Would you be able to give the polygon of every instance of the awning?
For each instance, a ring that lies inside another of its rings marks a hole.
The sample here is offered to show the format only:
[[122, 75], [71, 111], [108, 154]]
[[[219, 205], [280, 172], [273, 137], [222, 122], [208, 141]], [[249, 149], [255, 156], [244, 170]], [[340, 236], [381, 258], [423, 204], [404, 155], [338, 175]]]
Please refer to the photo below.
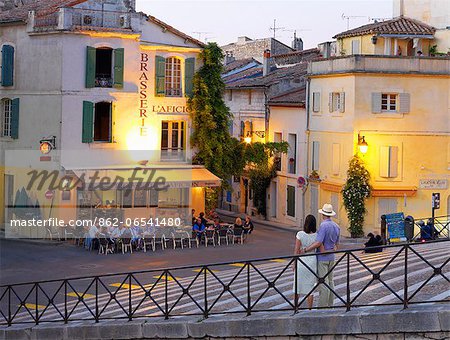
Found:
[[378, 36], [388, 38], [407, 39], [411, 39], [415, 38], [422, 39], [434, 39], [434, 36], [432, 35], [425, 35], [427, 34], [422, 35], [418, 34], [391, 34], [387, 33], [385, 34], [381, 34]]
[[204, 187], [216, 187], [221, 185], [221, 179], [204, 168], [188, 168], [168, 169], [136, 168], [134, 169], [72, 169], [72, 172], [78, 177], [80, 186], [84, 183], [85, 187], [91, 186], [98, 190], [120, 189], [124, 187], [130, 187], [130, 183], [133, 188], [147, 188], [149, 189], [158, 187], [177, 188]]

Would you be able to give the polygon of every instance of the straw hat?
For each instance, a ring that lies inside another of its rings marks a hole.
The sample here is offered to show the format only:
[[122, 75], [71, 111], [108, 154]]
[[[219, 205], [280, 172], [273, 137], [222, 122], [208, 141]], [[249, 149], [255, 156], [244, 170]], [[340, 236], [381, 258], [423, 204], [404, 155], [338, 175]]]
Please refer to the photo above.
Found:
[[333, 209], [332, 205], [330, 204], [324, 204], [322, 209], [319, 209], [318, 212], [323, 215], [328, 216], [335, 216], [336, 214], [336, 213]]

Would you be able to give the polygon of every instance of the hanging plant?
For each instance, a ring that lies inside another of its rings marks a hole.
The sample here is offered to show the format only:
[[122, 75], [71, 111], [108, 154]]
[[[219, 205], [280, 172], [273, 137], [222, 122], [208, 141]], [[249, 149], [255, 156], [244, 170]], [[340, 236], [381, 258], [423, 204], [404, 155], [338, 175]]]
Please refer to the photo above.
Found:
[[371, 187], [369, 183], [370, 179], [370, 173], [365, 167], [364, 162], [355, 154], [349, 163], [349, 168], [347, 172], [347, 180], [342, 191], [344, 205], [347, 212], [349, 223], [348, 231], [349, 230], [352, 237], [360, 237], [364, 235], [364, 231], [363, 231], [365, 215], [367, 211], [365, 205], [365, 200], [371, 195]]

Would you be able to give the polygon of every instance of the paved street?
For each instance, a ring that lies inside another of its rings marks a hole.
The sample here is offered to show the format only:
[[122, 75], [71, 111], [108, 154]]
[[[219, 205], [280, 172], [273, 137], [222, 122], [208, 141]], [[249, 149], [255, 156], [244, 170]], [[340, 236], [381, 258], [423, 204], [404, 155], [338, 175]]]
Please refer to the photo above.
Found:
[[[32, 286], [15, 288], [16, 295], [12, 299], [18, 307], [12, 313], [17, 313], [15, 321], [30, 321], [36, 310], [43, 320], [61, 319], [64, 309], [63, 299], [67, 299], [68, 314], [72, 320], [92, 319], [97, 306], [101, 318], [124, 317], [131, 311], [134, 317], [147, 316], [162, 316], [166, 306], [171, 314], [201, 314], [207, 303], [209, 313], [236, 312], [244, 312], [249, 301], [253, 311], [291, 308], [293, 273], [287, 261], [280, 258], [268, 261], [256, 262], [250, 267], [242, 263], [234, 263], [213, 267], [206, 274], [198, 268], [192, 268], [172, 271], [165, 276], [163, 272], [138, 273], [131, 278], [124, 275], [119, 275], [102, 278], [96, 284], [91, 280], [69, 280], [66, 296], [60, 283], [43, 284], [36, 304], [34, 293], [27, 295]], [[399, 248], [388, 248], [383, 253], [371, 254], [354, 253], [349, 262], [350, 273], [347, 274], [347, 261], [346, 257], [336, 267], [334, 271], [336, 293], [340, 296], [335, 298], [335, 306], [343, 306], [346, 300], [347, 278], [348, 274], [351, 305], [401, 303], [404, 293], [404, 253], [398, 253]], [[408, 277], [407, 282], [409, 302], [446, 300], [450, 300], [450, 267], [447, 241], [433, 244], [414, 244], [408, 254]], [[222, 252], [222, 248], [212, 249], [188, 250], [182, 254], [208, 254], [206, 258], [212, 262], [217, 259], [208, 256], [211, 254]], [[442, 273], [433, 276], [434, 270], [427, 263], [441, 269]], [[238, 253], [241, 246], [228, 247], [233, 252]], [[48, 301], [43, 291], [55, 302], [47, 307]], [[1, 302], [1, 312], [5, 313], [5, 298]], [[23, 307], [19, 307], [22, 302], [31, 310], [31, 315]], [[120, 254], [101, 258], [124, 258]], [[380, 273], [380, 280], [374, 279], [373, 274]], [[95, 289], [98, 289], [98, 300], [95, 299]], [[248, 295], [248, 281], [251, 288]], [[423, 256], [423, 261], [415, 252]], [[194, 258], [189, 261], [199, 263]], [[129, 256], [142, 256], [137, 253]], [[208, 291], [205, 295], [205, 284]], [[164, 299], [167, 290], [167, 301]], [[290, 253], [290, 249], [284, 251]]]

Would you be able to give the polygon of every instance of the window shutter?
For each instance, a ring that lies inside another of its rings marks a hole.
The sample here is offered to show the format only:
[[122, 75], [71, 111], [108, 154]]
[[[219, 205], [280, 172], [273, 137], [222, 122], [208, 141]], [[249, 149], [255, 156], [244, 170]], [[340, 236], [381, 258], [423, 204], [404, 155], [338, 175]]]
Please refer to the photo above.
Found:
[[329, 111], [330, 113], [333, 112], [333, 95], [331, 91], [329, 94], [329, 101], [328, 105], [329, 107]]
[[312, 158], [312, 170], [319, 170], [319, 160], [320, 144], [318, 141], [314, 141], [313, 143]]
[[87, 46], [86, 67], [86, 88], [91, 88], [95, 87], [95, 83], [96, 63], [96, 48], [88, 46]]
[[398, 176], [398, 146], [381, 146], [380, 149], [380, 177], [390, 178], [394, 178]]
[[233, 129], [234, 127], [233, 120], [230, 119], [229, 123], [228, 121], [229, 133], [232, 137], [233, 135]]
[[382, 97], [381, 93], [372, 93], [372, 113], [381, 113], [381, 97]]
[[189, 96], [189, 97], [193, 95], [193, 80], [195, 69], [195, 58], [189, 58], [185, 60], [185, 96]]
[[4, 45], [2, 49], [2, 56], [1, 85], [4, 86], [13, 86], [14, 64], [14, 47], [9, 45]]
[[87, 101], [83, 101], [83, 112], [82, 133], [82, 143], [91, 143], [93, 140], [94, 117], [94, 103]]
[[160, 56], [156, 56], [155, 61], [155, 91], [155, 95], [158, 96], [164, 96], [165, 94], [165, 58]]
[[11, 138], [16, 139], [18, 139], [19, 135], [19, 98], [16, 98], [11, 101]]
[[119, 48], [114, 50], [114, 87], [117, 88], [123, 88], [124, 78], [124, 50], [123, 48]]
[[410, 94], [408, 93], [400, 93], [399, 96], [399, 113], [409, 113], [410, 111]]
[[245, 130], [245, 123], [246, 122], [242, 121], [240, 123], [240, 136], [242, 137], [246, 137], [244, 136]]
[[287, 215], [293, 217], [295, 217], [295, 187], [293, 186], [289, 186], [288, 184], [287, 189]]
[[351, 46], [352, 48], [352, 53], [353, 55], [360, 54], [360, 41], [358, 40], [352, 40]]
[[339, 110], [341, 113], [345, 112], [345, 92], [342, 92], [339, 94], [340, 98], [340, 105]]
[[314, 92], [313, 95], [313, 112], [320, 112], [320, 92]]

